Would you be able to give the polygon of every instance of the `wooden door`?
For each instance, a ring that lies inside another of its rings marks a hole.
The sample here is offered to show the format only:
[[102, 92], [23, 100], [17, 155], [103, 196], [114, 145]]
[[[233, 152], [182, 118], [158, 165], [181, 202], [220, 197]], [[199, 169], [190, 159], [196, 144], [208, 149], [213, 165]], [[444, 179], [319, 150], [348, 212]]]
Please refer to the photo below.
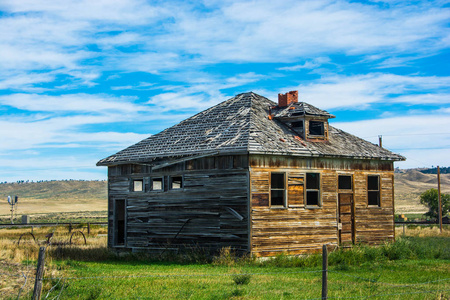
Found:
[[339, 193], [339, 224], [340, 222], [339, 231], [339, 241], [342, 246], [354, 244], [355, 240], [354, 215], [353, 194], [349, 193]]

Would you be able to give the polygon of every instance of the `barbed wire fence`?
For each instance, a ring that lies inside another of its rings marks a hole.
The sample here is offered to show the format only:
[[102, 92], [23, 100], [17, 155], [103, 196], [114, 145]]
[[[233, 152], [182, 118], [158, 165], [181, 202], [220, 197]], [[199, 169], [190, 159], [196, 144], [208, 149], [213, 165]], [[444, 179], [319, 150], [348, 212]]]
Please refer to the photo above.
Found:
[[[18, 274], [2, 272], [0, 275], [13, 278], [23, 278], [24, 282], [19, 289], [17, 295], [17, 300], [23, 295], [26, 284], [31, 280], [35, 278], [35, 289], [33, 293], [32, 299], [41, 299], [41, 290], [36, 295], [36, 283], [46, 281], [52, 282], [52, 286], [47, 290], [44, 299], [58, 300], [63, 294], [67, 281], [82, 280], [98, 280], [135, 279], [158, 278], [162, 279], [177, 278], [223, 277], [246, 276], [272, 276], [302, 274], [324, 274], [324, 272], [331, 274], [333, 278], [329, 283], [334, 284], [339, 283], [339, 276], [353, 278], [356, 280], [352, 282], [345, 281], [345, 284], [352, 284], [359, 285], [363, 283], [367, 283], [376, 286], [382, 286], [388, 289], [409, 288], [412, 290], [405, 292], [396, 292], [378, 293], [347, 297], [330, 297], [326, 294], [316, 298], [305, 298], [305, 300], [326, 299], [368, 299], [377, 297], [379, 298], [397, 296], [403, 296], [433, 293], [442, 293], [450, 292], [450, 285], [445, 285], [450, 281], [450, 277], [421, 282], [405, 283], [395, 283], [378, 281], [379, 277], [375, 278], [367, 278], [345, 273], [341, 271], [324, 268], [316, 270], [304, 270], [284, 272], [250, 272], [209, 274], [205, 273], [201, 274], [151, 274], [139, 275], [105, 276], [67, 277], [62, 276], [54, 277], [42, 277], [43, 272], [40, 273], [39, 268], [44, 268], [45, 262], [44, 257], [38, 262], [38, 266], [34, 271], [27, 268], [26, 272], [21, 272]], [[428, 285], [441, 284], [445, 284], [442, 288], [435, 288]], [[37, 289], [43, 289], [41, 284]], [[322, 288], [325, 283], [322, 280]]]

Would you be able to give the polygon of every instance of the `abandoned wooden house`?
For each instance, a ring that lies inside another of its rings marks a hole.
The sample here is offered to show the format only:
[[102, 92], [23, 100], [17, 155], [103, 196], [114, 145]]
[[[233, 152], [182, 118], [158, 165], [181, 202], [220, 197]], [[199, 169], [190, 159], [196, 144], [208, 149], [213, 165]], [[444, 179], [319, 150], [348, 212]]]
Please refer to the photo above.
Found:
[[336, 246], [362, 242], [374, 244], [394, 239], [394, 161], [404, 160], [404, 157], [331, 126], [328, 121], [334, 115], [303, 102], [298, 102], [298, 93], [295, 91], [279, 95], [278, 104], [252, 92], [241, 94], [197, 114], [167, 129], [100, 161], [96, 165], [108, 167], [108, 221], [108, 247], [135, 251], [148, 250], [178, 249], [192, 244], [213, 251], [227, 246], [238, 251], [258, 256], [270, 256], [282, 252], [293, 254], [318, 251], [324, 243]]

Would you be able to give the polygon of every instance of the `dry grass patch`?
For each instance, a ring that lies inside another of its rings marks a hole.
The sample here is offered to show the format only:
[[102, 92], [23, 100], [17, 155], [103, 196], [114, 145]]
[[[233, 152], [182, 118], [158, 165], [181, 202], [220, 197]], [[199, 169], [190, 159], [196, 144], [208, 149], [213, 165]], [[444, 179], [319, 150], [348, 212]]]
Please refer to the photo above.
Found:
[[[33, 229], [33, 233], [36, 238], [37, 242], [34, 241], [29, 234], [18, 244], [18, 240], [21, 235], [25, 233], [31, 232], [31, 228], [24, 228], [0, 229], [0, 293], [2, 298], [16, 298], [19, 292], [26, 298], [32, 291], [34, 285], [36, 264], [39, 251], [39, 247], [46, 246], [46, 254], [45, 277], [57, 278], [65, 275], [66, 270], [63, 266], [55, 264], [56, 260], [66, 259], [83, 261], [84, 260], [101, 260], [106, 258], [110, 255], [106, 247], [106, 228], [99, 226], [91, 226], [91, 234], [87, 235], [86, 228], [76, 228], [69, 234], [67, 226], [59, 226], [57, 227], [41, 227]], [[87, 241], [87, 245], [84, 245], [84, 240], [77, 239], [75, 245], [69, 245], [70, 235], [77, 230], [83, 230], [86, 236]], [[44, 236], [53, 232], [52, 244], [48, 245], [44, 242], [48, 239]], [[44, 290], [49, 290], [54, 282], [50, 281], [45, 281]]]
[[407, 236], [422, 237], [434, 237], [438, 236], [445, 237], [450, 237], [450, 227], [449, 225], [445, 225], [444, 224], [442, 233], [440, 233], [440, 228], [436, 225], [423, 226], [415, 225], [405, 225], [404, 227], [402, 226], [396, 226], [395, 231], [396, 236], [399, 237], [403, 236], [403, 235]]

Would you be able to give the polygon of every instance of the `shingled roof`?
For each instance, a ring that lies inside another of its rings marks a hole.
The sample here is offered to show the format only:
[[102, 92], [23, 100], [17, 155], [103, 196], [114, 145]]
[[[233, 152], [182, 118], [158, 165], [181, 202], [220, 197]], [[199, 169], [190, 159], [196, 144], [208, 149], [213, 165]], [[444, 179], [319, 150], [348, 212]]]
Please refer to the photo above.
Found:
[[[397, 161], [406, 159], [402, 156], [394, 153], [329, 125], [329, 142], [313, 142], [299, 139], [294, 131], [288, 126], [276, 118], [268, 119], [269, 110], [277, 104], [272, 101], [251, 91], [236, 96], [199, 113], [161, 132], [139, 142], [117, 153], [99, 161], [96, 165], [103, 166], [137, 162], [144, 163], [156, 160], [188, 156], [224, 154], [237, 154], [241, 153], [260, 154], [289, 155], [308, 157], [340, 157], [364, 159], [392, 160]], [[320, 110], [309, 104], [302, 102], [296, 104], [298, 109], [303, 109], [307, 114], [318, 114], [330, 118], [335, 117], [325, 111]], [[277, 113], [282, 114], [283, 110]]]

